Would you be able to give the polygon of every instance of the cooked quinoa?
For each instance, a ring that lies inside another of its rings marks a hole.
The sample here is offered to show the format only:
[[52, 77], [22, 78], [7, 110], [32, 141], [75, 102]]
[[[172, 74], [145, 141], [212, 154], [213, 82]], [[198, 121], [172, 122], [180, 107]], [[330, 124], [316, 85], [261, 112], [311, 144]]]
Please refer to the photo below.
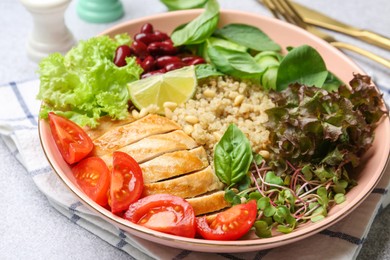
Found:
[[229, 125], [233, 123], [237, 125], [242, 132], [247, 136], [250, 141], [253, 151], [261, 154], [266, 157], [268, 152], [264, 148], [269, 139], [269, 131], [262, 125], [269, 120], [265, 110], [274, 107], [266, 92], [262, 91], [259, 86], [255, 85], [248, 81], [236, 81], [229, 77], [225, 76], [217, 77], [201, 84], [198, 88], [193, 98], [184, 104], [180, 105], [176, 107], [175, 104], [166, 104], [165, 109], [166, 116], [180, 124], [183, 128], [184, 132], [191, 136], [197, 142], [205, 147], [211, 160], [212, 158], [214, 147], [226, 130]]

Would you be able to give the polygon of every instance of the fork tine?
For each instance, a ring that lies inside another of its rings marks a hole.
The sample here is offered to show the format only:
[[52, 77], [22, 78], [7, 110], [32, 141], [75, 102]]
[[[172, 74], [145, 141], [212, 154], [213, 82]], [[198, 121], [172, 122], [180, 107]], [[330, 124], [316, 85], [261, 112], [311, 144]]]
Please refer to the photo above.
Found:
[[277, 14], [274, 16], [279, 19], [283, 19], [289, 22], [290, 23], [288, 15], [287, 17], [283, 8], [277, 0], [264, 0], [269, 3], [267, 4], [272, 7], [273, 13]]
[[272, 3], [271, 1], [267, 0], [258, 0], [260, 1], [269, 9], [275, 18], [279, 19], [281, 18], [278, 13], [278, 12], [275, 11], [275, 7]]
[[306, 28], [307, 26], [306, 24], [301, 17], [295, 10], [287, 0], [270, 0], [275, 7], [275, 10], [281, 15], [282, 15], [285, 20], [290, 23], [298, 25], [299, 27]]
[[296, 22], [297, 25], [301, 27], [306, 28], [307, 26], [306, 21], [305, 23], [301, 15], [296, 11], [295, 7], [293, 7], [289, 0], [281, 0], [282, 4], [285, 9], [291, 16]]

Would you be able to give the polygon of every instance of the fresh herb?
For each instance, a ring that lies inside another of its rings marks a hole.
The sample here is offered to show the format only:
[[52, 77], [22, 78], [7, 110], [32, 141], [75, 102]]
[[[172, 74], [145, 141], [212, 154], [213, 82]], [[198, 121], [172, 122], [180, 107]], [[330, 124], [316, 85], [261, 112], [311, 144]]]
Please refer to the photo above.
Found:
[[81, 126], [87, 125], [95, 127], [99, 118], [105, 114], [117, 119], [124, 119], [128, 114], [127, 110], [128, 106], [129, 95], [127, 87], [127, 83], [138, 79], [142, 71], [133, 58], [127, 58], [127, 66], [117, 67], [113, 62], [115, 51], [118, 46], [122, 44], [128, 44], [131, 40], [128, 35], [120, 35], [113, 39], [107, 36], [101, 36], [82, 41], [64, 56], [58, 53], [51, 54], [40, 62], [38, 72], [40, 75], [40, 89], [37, 98], [43, 101], [43, 106], [40, 113], [41, 118], [46, 118], [49, 111], [54, 111], [58, 114], [63, 115], [71, 119]]
[[326, 79], [322, 87], [320, 87], [330, 92], [337, 91], [339, 87], [340, 86], [345, 84], [336, 76], [331, 72], [328, 72], [327, 78]]
[[324, 89], [296, 84], [292, 84], [285, 90], [280, 92], [270, 91], [270, 95], [276, 106], [266, 111], [269, 117], [269, 122], [266, 126], [271, 132], [269, 148], [273, 155], [267, 161], [259, 155], [254, 156], [248, 174], [237, 183], [229, 186], [225, 193], [225, 199], [232, 204], [238, 204], [244, 201], [255, 199], [259, 210], [258, 219], [254, 224], [255, 232], [259, 237], [271, 237], [273, 230], [283, 233], [290, 233], [299, 225], [308, 221], [315, 222], [320, 221], [327, 216], [329, 208], [333, 205], [343, 203], [346, 199], [345, 195], [356, 183], [350, 176], [351, 170], [359, 165], [360, 158], [372, 144], [375, 127], [387, 112], [383, 109], [384, 105], [380, 94], [374, 86], [370, 84], [370, 78], [357, 74], [350, 82], [350, 88], [344, 85], [339, 87], [336, 91], [328, 92]]
[[217, 30], [217, 25], [219, 17], [219, 4], [214, 0], [209, 0], [205, 7], [205, 11], [195, 19], [187, 24], [181, 25], [174, 30], [171, 37], [175, 45], [185, 47], [191, 52], [202, 56], [205, 60], [213, 65], [218, 71], [236, 78], [249, 79], [261, 84], [264, 89], [281, 91], [287, 88], [291, 84], [297, 83], [309, 86], [322, 87], [327, 90], [333, 91], [338, 88], [341, 84], [340, 80], [327, 70], [325, 63], [319, 53], [313, 48], [307, 45], [286, 48], [289, 52], [283, 57], [280, 52], [281, 47], [270, 38], [263, 31], [253, 26], [244, 24], [232, 23]]
[[279, 51], [281, 50], [280, 46], [267, 36], [266, 34], [256, 27], [250, 25], [242, 24], [228, 24], [222, 28], [215, 31], [214, 35], [228, 40], [235, 43], [249, 48], [253, 50], [260, 51]]
[[208, 56], [212, 64], [220, 71], [231, 76], [239, 78], [243, 78], [260, 79], [263, 70], [256, 62], [252, 56], [248, 53], [225, 48], [217, 46], [212, 46], [208, 48]]
[[265, 51], [257, 54], [254, 58], [256, 62], [264, 71], [261, 76], [260, 79], [260, 83], [262, 87], [268, 90], [272, 89], [276, 91], [276, 82], [278, 70], [280, 63], [283, 58], [283, 57], [280, 53], [273, 51]]
[[173, 41], [175, 46], [187, 45], [191, 45], [198, 44], [203, 42], [210, 37], [217, 27], [219, 19], [219, 3], [215, 0], [209, 0], [205, 7], [205, 11], [199, 16], [181, 28], [174, 31], [171, 36], [171, 40]]
[[193, 0], [189, 1], [177, 0], [161, 0], [162, 3], [167, 6], [170, 11], [179, 10], [183, 10], [196, 8], [200, 8], [204, 6], [206, 4], [208, 0]]
[[208, 49], [212, 47], [218, 46], [223, 48], [226, 49], [243, 52], [244, 53], [246, 53], [248, 49], [245, 47], [232, 42], [224, 39], [213, 37], [209, 37], [205, 42], [201, 44], [196, 46], [196, 48], [195, 52], [199, 55], [203, 57], [208, 63], [211, 63], [210, 59], [208, 55]]
[[197, 79], [202, 79], [214, 76], [219, 76], [223, 75], [223, 74], [210, 64], [200, 64], [195, 66], [196, 74]]
[[276, 85], [276, 90], [280, 91], [286, 89], [290, 84], [297, 83], [305, 85], [310, 86], [322, 87], [328, 75], [328, 72], [325, 63], [320, 55], [314, 48], [307, 45], [304, 45], [294, 48], [284, 57], [279, 66], [277, 74]]
[[229, 186], [236, 184], [243, 179], [246, 175], [250, 166], [253, 157], [250, 144], [247, 138], [240, 130], [235, 124], [231, 124], [215, 147], [214, 156], [214, 167], [216, 175], [218, 176], [220, 180]]
[[338, 92], [328, 92], [323, 89], [296, 84], [281, 92], [273, 92], [269, 94], [277, 106], [266, 111], [269, 117], [267, 128], [272, 130], [270, 137], [271, 143], [270, 149], [279, 157], [289, 161], [294, 164], [305, 162], [322, 163], [326, 166], [339, 168], [338, 166], [350, 163], [354, 166], [358, 165], [360, 156], [369, 148], [373, 140], [373, 131], [376, 123], [386, 112], [380, 109], [382, 104], [381, 97], [374, 87], [370, 85], [366, 77], [360, 75], [356, 75], [350, 83], [351, 89], [344, 85], [339, 87]]

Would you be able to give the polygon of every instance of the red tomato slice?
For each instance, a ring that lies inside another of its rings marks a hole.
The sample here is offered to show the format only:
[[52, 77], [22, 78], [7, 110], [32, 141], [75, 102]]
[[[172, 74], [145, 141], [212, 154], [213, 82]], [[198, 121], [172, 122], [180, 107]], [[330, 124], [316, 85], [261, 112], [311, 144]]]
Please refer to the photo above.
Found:
[[111, 208], [111, 212], [116, 213], [123, 211], [128, 209], [130, 204], [138, 200], [142, 194], [143, 188], [143, 178], [142, 171], [138, 163], [129, 155], [123, 152], [115, 151], [113, 154], [113, 167], [111, 175], [111, 182], [110, 191], [109, 204]]
[[81, 189], [93, 200], [100, 205], [103, 206], [107, 205], [108, 201], [107, 195], [110, 183], [110, 175], [109, 170], [105, 162], [101, 158], [97, 157], [89, 157], [84, 159], [77, 164], [72, 168], [73, 173]]
[[82, 128], [72, 121], [64, 117], [57, 115], [50, 111], [49, 116], [49, 123], [53, 137], [58, 148], [62, 156], [67, 163], [72, 164], [79, 161], [84, 158], [92, 151], [93, 147], [93, 143], [91, 139], [85, 132]]
[[230, 208], [225, 211], [220, 213], [212, 220], [208, 221], [207, 217], [196, 217], [196, 228], [198, 233], [204, 238], [210, 240], [235, 240], [241, 237], [247, 233], [253, 225], [256, 219], [257, 213], [257, 208], [256, 201], [252, 200], [248, 202], [249, 203], [236, 205]]
[[191, 205], [185, 200], [179, 197], [167, 194], [155, 194], [143, 198], [130, 205], [129, 210], [125, 213], [124, 217], [132, 222], [154, 230], [170, 234], [186, 237], [193, 238], [196, 232], [195, 225], [195, 214]]

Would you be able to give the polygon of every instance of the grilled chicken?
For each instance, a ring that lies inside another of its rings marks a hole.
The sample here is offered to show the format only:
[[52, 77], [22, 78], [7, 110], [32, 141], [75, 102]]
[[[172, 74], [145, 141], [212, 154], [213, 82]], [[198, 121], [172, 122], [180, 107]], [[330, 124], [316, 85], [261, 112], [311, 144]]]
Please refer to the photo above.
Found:
[[96, 139], [101, 136], [106, 132], [111, 129], [115, 127], [124, 125], [132, 122], [136, 120], [134, 117], [130, 116], [125, 119], [121, 120], [114, 120], [109, 116], [105, 116], [99, 119], [99, 127], [93, 128], [87, 127], [89, 126], [84, 127], [84, 129], [90, 137], [92, 140]]
[[94, 155], [102, 158], [108, 166], [112, 168], [112, 153], [117, 150], [128, 153], [139, 163], [143, 173], [144, 183], [143, 196], [166, 193], [178, 196], [187, 200], [193, 207], [196, 215], [206, 214], [218, 211], [230, 205], [224, 199], [223, 183], [219, 181], [209, 164], [205, 149], [197, 144], [193, 139], [182, 131], [180, 126], [166, 117], [152, 114], [137, 120], [130, 118], [120, 122], [111, 121], [103, 119], [98, 130], [85, 129], [95, 143]]
[[155, 194], [167, 193], [184, 198], [191, 198], [209, 192], [209, 191], [220, 190], [223, 188], [223, 184], [219, 180], [212, 170], [210, 166], [206, 168], [206, 169], [182, 176], [178, 178], [175, 178], [164, 181], [146, 184], [144, 185], [144, 189], [143, 196]]
[[225, 192], [222, 190], [213, 192], [204, 195], [192, 198], [187, 198], [187, 200], [192, 206], [196, 215], [202, 215], [207, 213], [214, 212], [218, 211], [230, 206], [230, 204], [224, 199]]
[[142, 170], [145, 184], [151, 183], [167, 179], [185, 174], [203, 169], [209, 165], [206, 152], [204, 148], [201, 146], [194, 149], [188, 150], [181, 150], [169, 153], [164, 154], [158, 157], [143, 163], [140, 166]]
[[180, 126], [168, 118], [152, 114], [150, 114], [142, 118], [131, 123], [116, 127], [113, 128], [97, 138], [93, 140], [95, 147], [94, 152], [93, 150], [94, 155], [99, 156], [110, 153], [123, 147], [138, 141], [146, 137], [157, 134], [166, 133], [171, 131], [180, 129]]

